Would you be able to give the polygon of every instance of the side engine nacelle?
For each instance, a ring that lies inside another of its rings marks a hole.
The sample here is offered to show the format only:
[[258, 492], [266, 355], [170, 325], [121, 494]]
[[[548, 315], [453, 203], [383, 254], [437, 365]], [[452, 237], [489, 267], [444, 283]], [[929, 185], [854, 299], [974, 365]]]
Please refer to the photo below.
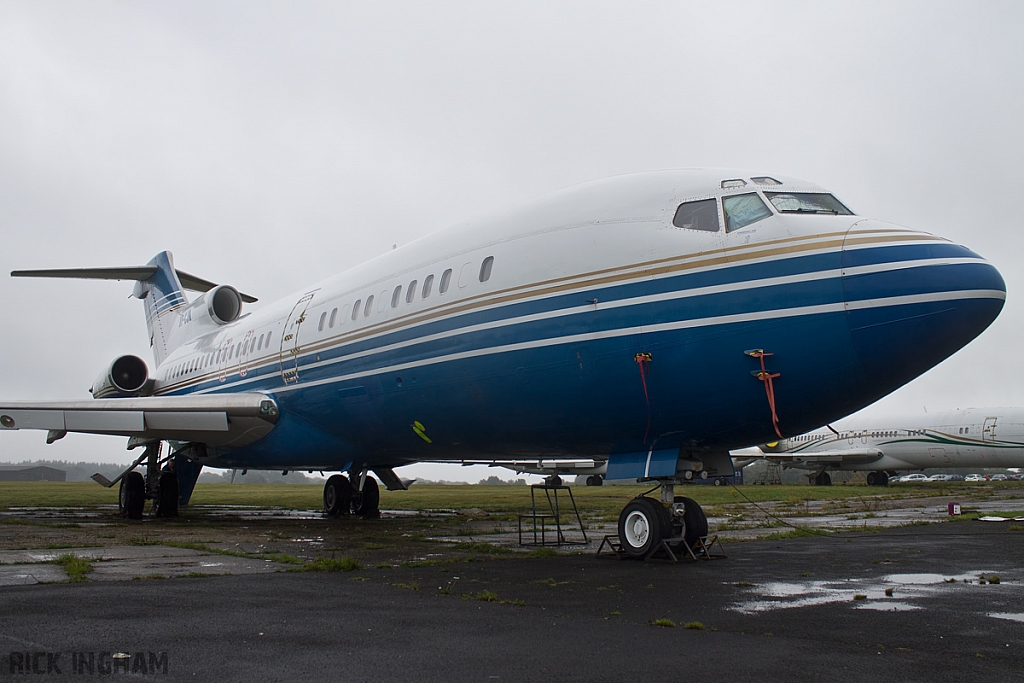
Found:
[[124, 355], [114, 360], [109, 367], [96, 380], [90, 390], [93, 398], [134, 397], [147, 394], [152, 386], [146, 363], [139, 357], [132, 355]]
[[239, 292], [233, 287], [229, 285], [218, 285], [198, 297], [185, 308], [177, 313], [185, 324], [192, 324], [197, 323], [201, 326], [208, 321], [217, 326], [221, 326], [232, 322], [238, 319], [242, 310], [242, 298]]

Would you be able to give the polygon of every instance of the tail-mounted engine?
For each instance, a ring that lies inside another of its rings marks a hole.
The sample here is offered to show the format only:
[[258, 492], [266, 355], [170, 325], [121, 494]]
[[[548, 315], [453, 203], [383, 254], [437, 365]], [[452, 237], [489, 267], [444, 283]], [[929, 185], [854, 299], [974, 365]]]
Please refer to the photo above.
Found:
[[96, 380], [90, 390], [94, 398], [135, 397], [148, 394], [152, 384], [146, 363], [139, 357], [132, 355], [124, 355], [114, 360], [109, 367]]
[[200, 327], [207, 327], [203, 323], [208, 321], [219, 327], [232, 322], [238, 319], [242, 311], [243, 297], [235, 288], [229, 285], [218, 285], [203, 294], [178, 312], [180, 326], [198, 325]]

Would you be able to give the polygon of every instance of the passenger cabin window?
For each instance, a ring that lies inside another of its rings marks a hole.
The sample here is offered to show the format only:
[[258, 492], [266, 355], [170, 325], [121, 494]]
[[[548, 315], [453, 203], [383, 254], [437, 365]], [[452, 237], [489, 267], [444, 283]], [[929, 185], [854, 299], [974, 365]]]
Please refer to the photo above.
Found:
[[363, 313], [364, 317], [368, 317], [372, 311], [374, 297], [375, 296], [371, 295], [367, 298]]
[[361, 303], [361, 300], [356, 300], [353, 306], [351, 316], [351, 320], [355, 320], [357, 319]]
[[434, 275], [430, 273], [425, 279], [423, 285], [421, 298], [426, 299], [431, 294], [432, 286], [434, 279]]
[[391, 307], [396, 308], [401, 299], [402, 285], [398, 285], [393, 291], [391, 299]]
[[749, 193], [723, 197], [723, 206], [726, 223], [726, 231], [731, 232], [769, 217], [773, 214], [756, 193]]
[[267, 334], [266, 341], [267, 346], [269, 347], [270, 343], [270, 339], [272, 334], [272, 332], [268, 332]]
[[415, 297], [416, 289], [418, 282], [417, 280], [412, 280], [409, 284], [407, 291], [406, 298], [406, 304], [411, 303]]
[[832, 195], [828, 193], [796, 193], [766, 192], [765, 195], [777, 210], [781, 213], [797, 213], [843, 215], [855, 215]]
[[327, 312], [325, 310], [321, 315], [319, 320], [318, 327], [318, 332], [323, 332], [327, 316]]
[[715, 199], [709, 199], [682, 203], [678, 208], [673, 219], [673, 225], [680, 228], [712, 232], [719, 231], [719, 220], [717, 207]]
[[442, 275], [439, 285], [439, 293], [442, 294], [446, 293], [450, 285], [452, 273], [452, 269], [446, 269]]
[[328, 327], [332, 329], [335, 325], [338, 313], [338, 308], [334, 308], [330, 315]]
[[258, 350], [262, 349], [263, 346], [264, 336], [265, 335], [261, 334], [258, 340], [257, 348]]
[[479, 274], [479, 281], [482, 283], [488, 281], [491, 275], [494, 260], [494, 256], [489, 256], [482, 262]]

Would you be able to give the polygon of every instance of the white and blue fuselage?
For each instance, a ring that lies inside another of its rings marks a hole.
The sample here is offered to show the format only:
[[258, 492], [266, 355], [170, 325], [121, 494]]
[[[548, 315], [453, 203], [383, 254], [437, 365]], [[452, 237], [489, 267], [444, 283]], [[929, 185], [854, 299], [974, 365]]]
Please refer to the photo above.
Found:
[[[170, 396], [260, 391], [276, 400], [281, 416], [269, 434], [245, 447], [209, 447], [204, 464], [222, 467], [345, 470], [436, 460], [610, 455], [671, 450], [691, 459], [777, 439], [772, 403], [782, 436], [800, 434], [867, 406], [946, 358], [983, 331], [1002, 309], [1006, 288], [997, 270], [971, 250], [935, 236], [836, 210], [807, 210], [779, 198], [782, 193], [822, 195], [827, 191], [804, 181], [735, 171], [697, 170], [628, 175], [571, 187], [510, 212], [441, 230], [223, 325], [198, 320], [181, 301], [151, 309], [150, 327], [158, 357], [153, 394]], [[761, 366], [750, 350], [763, 350], [773, 386], [755, 376]]]

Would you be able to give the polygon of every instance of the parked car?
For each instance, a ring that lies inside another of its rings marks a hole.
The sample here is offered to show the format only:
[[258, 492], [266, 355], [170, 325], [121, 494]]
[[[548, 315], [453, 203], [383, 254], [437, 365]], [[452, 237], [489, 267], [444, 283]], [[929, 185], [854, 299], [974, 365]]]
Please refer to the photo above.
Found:
[[1007, 475], [1003, 474], [995, 474], [990, 477], [989, 481], [1007, 481], [1008, 479]]
[[924, 482], [928, 481], [928, 477], [922, 474], [918, 473], [914, 473], [912, 474], [908, 474], [900, 477], [895, 481], [899, 483]]
[[931, 482], [935, 482], [948, 481], [952, 479], [952, 475], [939, 473], [941, 474], [935, 474], [927, 477], [927, 481]]
[[965, 477], [965, 481], [970, 482], [978, 482], [985, 481], [985, 477], [980, 474], [973, 473], [969, 474]]

